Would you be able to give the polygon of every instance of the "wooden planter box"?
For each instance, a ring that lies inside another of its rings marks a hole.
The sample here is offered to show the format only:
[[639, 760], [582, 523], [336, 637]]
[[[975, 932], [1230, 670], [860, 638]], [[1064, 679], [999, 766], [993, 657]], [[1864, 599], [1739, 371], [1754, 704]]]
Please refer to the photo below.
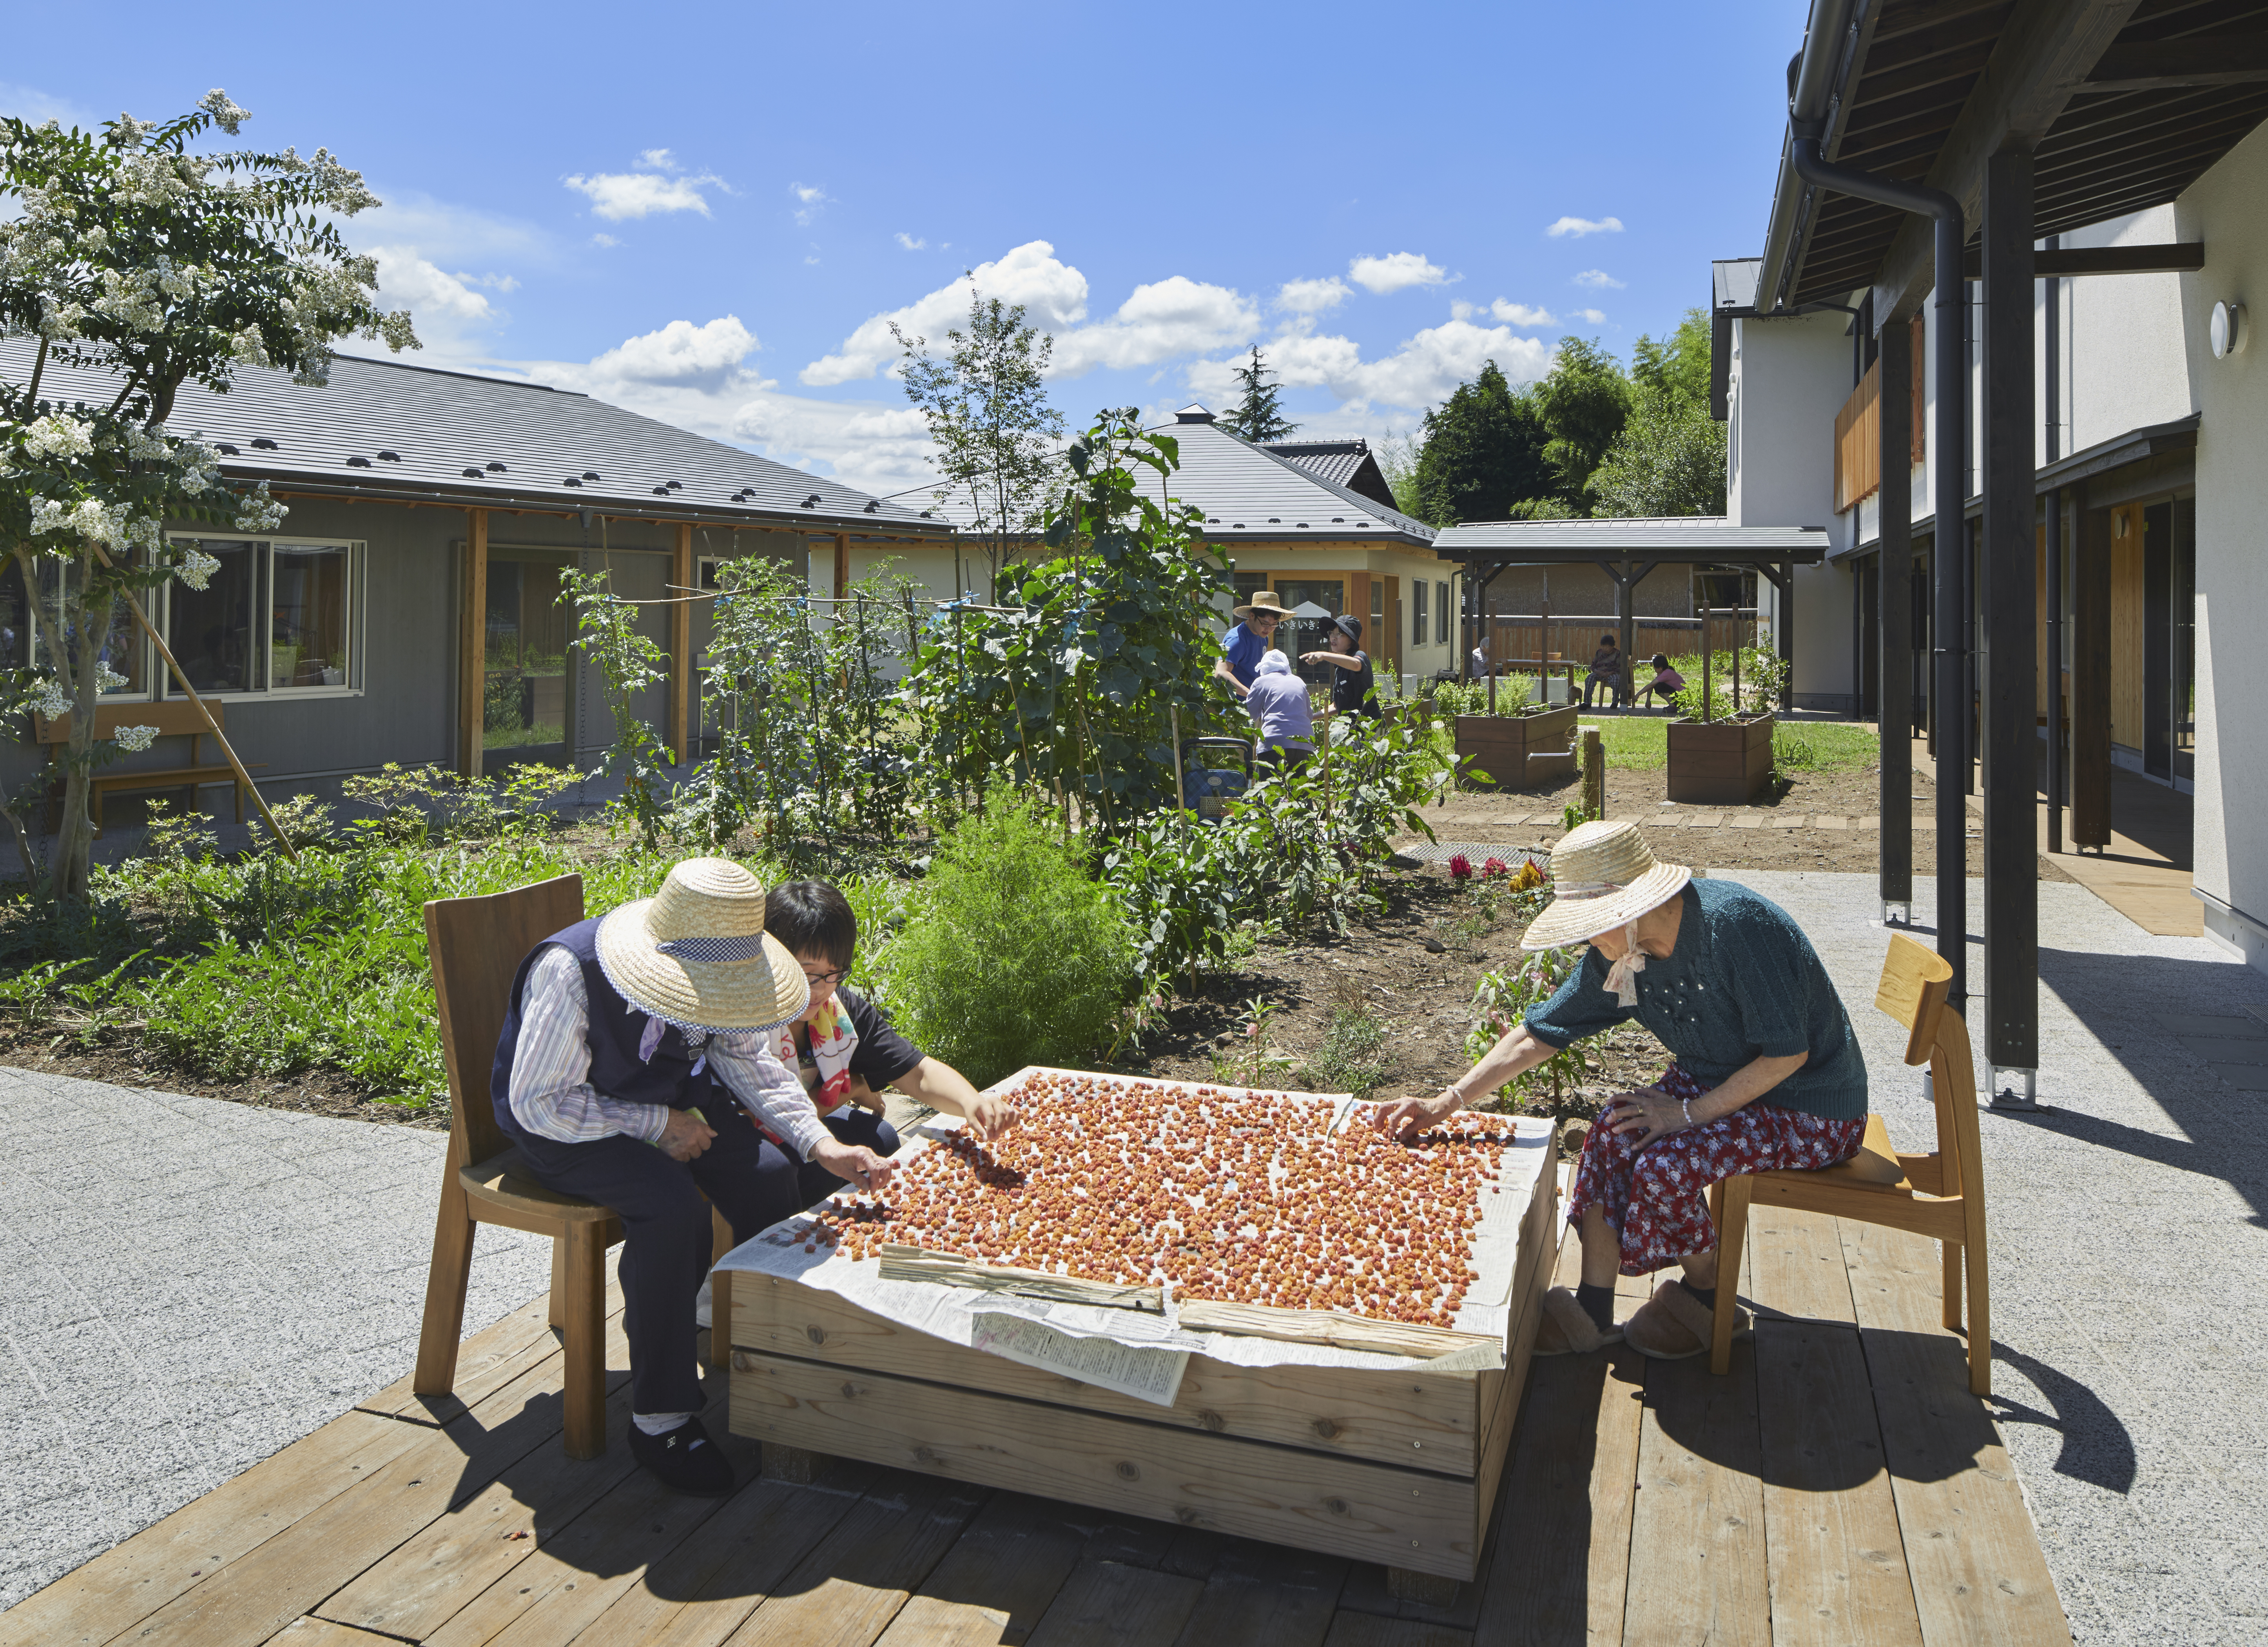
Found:
[[1388, 1565], [1405, 1587], [1474, 1578], [1504, 1467], [1559, 1234], [1555, 1140], [1520, 1219], [1504, 1367], [1488, 1371], [1366, 1370], [1291, 1364], [1252, 1369], [1192, 1355], [1173, 1407], [1161, 1407], [936, 1337], [880, 1316], [833, 1292], [763, 1273], [734, 1272], [730, 1288], [732, 1431], [777, 1446], [830, 1454]]
[[1565, 776], [1575, 769], [1578, 759], [1572, 752], [1580, 706], [1571, 703], [1519, 717], [1462, 716], [1456, 717], [1456, 748], [1461, 773], [1486, 774], [1485, 781], [1476, 775], [1469, 779], [1478, 787], [1518, 789]]
[[1684, 718], [1671, 719], [1667, 725], [1667, 796], [1673, 802], [1712, 805], [1749, 805], [1767, 790], [1772, 768], [1772, 741], [1776, 717], [1767, 713], [1748, 718], [1720, 720], [1705, 724]]

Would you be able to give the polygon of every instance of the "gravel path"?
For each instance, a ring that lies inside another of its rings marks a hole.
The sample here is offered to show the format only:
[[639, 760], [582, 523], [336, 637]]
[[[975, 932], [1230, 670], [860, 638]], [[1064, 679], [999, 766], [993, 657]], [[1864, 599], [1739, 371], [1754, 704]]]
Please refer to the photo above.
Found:
[[[0, 1309], [0, 1607], [8, 1606], [328, 1421], [409, 1371], [414, 1361], [446, 1134], [329, 1119], [0, 1067], [0, 1261], [7, 1278]], [[476, 1248], [465, 1327], [472, 1331], [519, 1307], [549, 1286], [549, 1241], [483, 1225]]]
[[[2199, 938], [2152, 937], [2076, 884], [2040, 886], [2042, 1100], [2054, 1114], [1982, 1117], [1991, 1244], [1997, 1417], [2019, 1472], [2077, 1640], [2082, 1643], [2257, 1643], [2268, 1639], [2268, 1328], [2259, 1306], [2260, 1276], [2268, 1265], [2268, 1107], [2254, 1084], [2268, 1064], [2268, 980]], [[1904, 1150], [1931, 1148], [1934, 1125], [1915, 1073], [1901, 1064], [1902, 1033], [1871, 1004], [1886, 943], [1871, 875], [1719, 870], [1788, 908], [1812, 937], [1850, 1007], [1872, 1077], [1871, 1101]], [[1914, 917], [1929, 930], [1935, 903], [1919, 882]], [[1981, 882], [1970, 881], [1970, 933], [1982, 929]]]

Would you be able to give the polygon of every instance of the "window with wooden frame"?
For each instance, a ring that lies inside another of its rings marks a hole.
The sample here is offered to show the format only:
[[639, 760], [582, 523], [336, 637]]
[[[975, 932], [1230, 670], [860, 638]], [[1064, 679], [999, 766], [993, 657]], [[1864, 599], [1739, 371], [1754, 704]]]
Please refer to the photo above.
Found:
[[[365, 545], [359, 540], [177, 537], [175, 543], [193, 545], [219, 563], [200, 590], [175, 579], [146, 598], [150, 614], [188, 682], [202, 696], [351, 696], [364, 690]], [[150, 675], [158, 697], [182, 695], [172, 672], [153, 667]]]

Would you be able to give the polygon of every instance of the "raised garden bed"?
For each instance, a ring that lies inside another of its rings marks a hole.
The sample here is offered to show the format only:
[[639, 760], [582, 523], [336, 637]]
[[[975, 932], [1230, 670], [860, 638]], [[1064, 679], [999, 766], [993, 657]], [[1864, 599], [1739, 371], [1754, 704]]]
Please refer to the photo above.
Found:
[[1667, 723], [1667, 797], [1671, 802], [1711, 805], [1743, 805], [1764, 795], [1771, 781], [1775, 717], [1769, 713], [1705, 722], [1678, 717]]
[[1556, 780], [1573, 771], [1576, 759], [1572, 752], [1579, 707], [1565, 703], [1513, 716], [1461, 716], [1456, 718], [1456, 749], [1460, 773], [1478, 788], [1523, 788], [1533, 783]]

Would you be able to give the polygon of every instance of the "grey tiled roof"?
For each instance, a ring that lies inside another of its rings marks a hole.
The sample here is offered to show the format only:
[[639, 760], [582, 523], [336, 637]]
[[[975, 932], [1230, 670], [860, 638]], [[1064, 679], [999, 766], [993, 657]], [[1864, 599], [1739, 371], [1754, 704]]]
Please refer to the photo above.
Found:
[[1316, 475], [1389, 508], [1394, 507], [1394, 496], [1366, 440], [1359, 437], [1261, 443], [1263, 450], [1290, 461]]
[[1186, 412], [1157, 431], [1174, 436], [1180, 443], [1181, 467], [1172, 484], [1174, 494], [1204, 509], [1207, 538], [1224, 542], [1375, 538], [1418, 547], [1432, 547], [1437, 529], [1362, 495], [1291, 459], [1245, 441], [1204, 419]]
[[1530, 556], [1539, 562], [1637, 556], [1697, 562], [1819, 562], [1827, 549], [1827, 534], [1823, 528], [1736, 526], [1722, 517], [1676, 517], [1673, 518], [1611, 518], [1462, 524], [1442, 531], [1432, 545], [1444, 557], [1516, 561]]
[[[922, 518], [927, 498], [894, 504], [579, 393], [516, 381], [341, 356], [327, 388], [298, 387], [278, 370], [240, 368], [227, 395], [185, 385], [167, 426], [224, 445], [224, 470], [234, 478], [269, 480], [278, 489], [497, 507], [597, 508], [611, 514], [909, 535], [949, 531], [948, 522]], [[50, 364], [41, 380], [42, 399], [109, 403], [119, 380], [108, 373]], [[19, 338], [0, 341], [0, 369], [19, 385], [28, 374], [33, 345]]]

